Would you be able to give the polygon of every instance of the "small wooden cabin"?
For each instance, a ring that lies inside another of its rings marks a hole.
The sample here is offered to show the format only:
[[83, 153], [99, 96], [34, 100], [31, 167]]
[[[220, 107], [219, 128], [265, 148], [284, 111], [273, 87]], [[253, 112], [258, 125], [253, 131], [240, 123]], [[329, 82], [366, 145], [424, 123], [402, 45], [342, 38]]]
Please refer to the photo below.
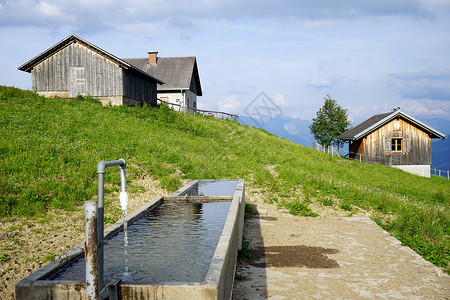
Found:
[[339, 136], [340, 140], [349, 141], [349, 157], [355, 159], [367, 162], [373, 162], [398, 168], [417, 175], [428, 177], [430, 176], [431, 157], [431, 138], [438, 138], [443, 139], [447, 136], [398, 109], [392, 112], [375, 115]]
[[121, 59], [86, 41], [75, 35], [71, 35], [24, 64], [18, 67], [19, 70], [31, 73], [32, 89], [42, 95], [49, 97], [58, 97], [71, 98], [80, 95], [88, 95], [99, 98], [103, 104], [120, 105], [131, 105], [142, 103], [157, 105], [157, 84], [164, 84], [162, 81]]

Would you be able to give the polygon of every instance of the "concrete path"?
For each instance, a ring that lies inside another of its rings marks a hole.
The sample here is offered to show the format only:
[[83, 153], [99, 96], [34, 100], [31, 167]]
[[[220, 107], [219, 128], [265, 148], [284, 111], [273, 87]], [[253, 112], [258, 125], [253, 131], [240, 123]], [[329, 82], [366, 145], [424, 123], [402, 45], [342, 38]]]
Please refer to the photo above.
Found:
[[247, 280], [235, 281], [232, 299], [372, 299], [450, 299], [450, 277], [432, 264], [426, 261], [408, 247], [401, 246], [400, 242], [391, 236], [370, 219], [366, 217], [334, 217], [300, 218], [279, 211], [267, 204], [258, 204], [259, 216], [246, 219], [245, 235], [254, 250], [252, 259], [238, 265], [237, 273], [247, 277]]

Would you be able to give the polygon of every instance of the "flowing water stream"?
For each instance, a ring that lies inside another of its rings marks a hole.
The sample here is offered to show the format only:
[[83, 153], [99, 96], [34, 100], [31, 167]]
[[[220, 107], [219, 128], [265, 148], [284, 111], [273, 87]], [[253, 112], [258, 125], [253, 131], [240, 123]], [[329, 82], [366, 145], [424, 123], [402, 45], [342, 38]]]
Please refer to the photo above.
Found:
[[123, 219], [124, 237], [123, 241], [124, 253], [124, 278], [126, 278], [130, 276], [128, 264], [128, 237], [127, 226], [128, 228], [127, 219], [127, 210], [123, 210]]

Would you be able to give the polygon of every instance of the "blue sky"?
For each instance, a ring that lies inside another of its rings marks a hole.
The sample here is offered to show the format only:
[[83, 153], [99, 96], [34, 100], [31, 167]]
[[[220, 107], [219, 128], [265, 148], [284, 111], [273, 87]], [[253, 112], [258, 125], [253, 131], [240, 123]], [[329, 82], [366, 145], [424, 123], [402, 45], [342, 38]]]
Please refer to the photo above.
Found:
[[108, 0], [45, 0], [0, 0], [0, 84], [30, 89], [31, 83], [30, 74], [18, 71], [17, 67], [64, 38], [73, 33], [119, 57], [147, 57], [147, 51], [156, 50], [159, 56], [197, 56], [204, 97], [199, 98], [199, 108], [244, 114], [255, 98], [263, 92], [277, 105], [283, 115], [310, 120], [322, 105], [324, 97], [329, 93], [343, 107], [348, 109], [350, 120], [359, 121], [377, 113], [387, 112], [398, 106], [410, 115], [450, 119], [450, 0], [280, 0], [276, 1], [258, 0], [201, 0], [197, 1], [137, 0], [112, 1]]

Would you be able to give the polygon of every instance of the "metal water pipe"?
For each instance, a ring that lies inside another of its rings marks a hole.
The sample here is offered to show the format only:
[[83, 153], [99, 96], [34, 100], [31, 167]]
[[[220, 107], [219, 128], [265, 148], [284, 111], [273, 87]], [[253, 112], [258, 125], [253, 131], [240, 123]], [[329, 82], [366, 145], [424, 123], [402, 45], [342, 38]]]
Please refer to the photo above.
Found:
[[[88, 273], [88, 269], [92, 270], [91, 266], [86, 266], [86, 286], [94, 285], [89, 290], [90, 296], [88, 293], [88, 288], [86, 295], [88, 299], [98, 299], [103, 290], [104, 264], [104, 189], [104, 175], [107, 167], [120, 166], [121, 189], [120, 196], [120, 201], [122, 209], [126, 209], [128, 199], [128, 195], [126, 191], [126, 163], [124, 159], [120, 159], [113, 161], [100, 161], [97, 166], [98, 182], [98, 195], [96, 213], [97, 211], [97, 225], [96, 223], [98, 246], [96, 250], [98, 259], [92, 264], [97, 266], [98, 272], [95, 277]], [[88, 231], [93, 231], [87, 227], [86, 227], [86, 235]], [[86, 249], [87, 253], [91, 249]]]
[[85, 251], [86, 268], [86, 299], [91, 300], [98, 300], [100, 292], [101, 286], [98, 285], [99, 280], [98, 273], [99, 266], [98, 255], [99, 251], [98, 250], [99, 243], [98, 242], [98, 228], [97, 223], [98, 219], [97, 202], [95, 201], [84, 201], [85, 213], [85, 248], [88, 251]]

